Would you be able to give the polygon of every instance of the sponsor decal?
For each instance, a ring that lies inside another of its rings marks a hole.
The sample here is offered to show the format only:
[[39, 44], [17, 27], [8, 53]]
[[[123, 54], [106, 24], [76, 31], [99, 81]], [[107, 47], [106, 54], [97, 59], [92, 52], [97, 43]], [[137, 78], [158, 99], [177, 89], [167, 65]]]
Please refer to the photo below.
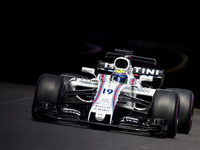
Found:
[[99, 104], [110, 104], [110, 101], [108, 99], [104, 98], [102, 99], [101, 99], [96, 103]]
[[122, 118], [120, 122], [129, 123], [133, 123], [138, 124], [139, 123], [139, 119], [135, 117], [132, 117], [126, 116]]
[[96, 105], [94, 105], [94, 110], [100, 112], [98, 111], [105, 112], [109, 112], [110, 110], [110, 106]]
[[77, 109], [66, 108], [62, 108], [62, 112], [68, 114], [72, 114], [76, 115], [80, 117], [81, 115], [80, 111], [76, 110]]
[[99, 113], [99, 112], [95, 114], [95, 117], [97, 121], [103, 121], [105, 118], [105, 114]]
[[158, 76], [162, 74], [162, 71], [160, 70], [148, 68], [136, 67], [134, 67], [133, 70], [134, 73], [145, 74], [150, 75], [154, 75]]

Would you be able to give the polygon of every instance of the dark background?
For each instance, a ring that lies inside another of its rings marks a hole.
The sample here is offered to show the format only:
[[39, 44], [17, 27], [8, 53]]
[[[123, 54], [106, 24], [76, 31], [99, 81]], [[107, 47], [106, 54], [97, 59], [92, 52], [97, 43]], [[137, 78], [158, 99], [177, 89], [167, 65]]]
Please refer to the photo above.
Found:
[[166, 70], [166, 75], [164, 87], [175, 87], [189, 89], [193, 91], [195, 96], [195, 106], [200, 108], [199, 95], [199, 11], [197, 4], [190, 3], [168, 4], [164, 3], [154, 4], [150, 3], [140, 4], [115, 3], [111, 4], [97, 2], [93, 3], [60, 4], [53, 1], [43, 3], [29, 4], [9, 4], [4, 7], [1, 20], [1, 58], [0, 62], [1, 68], [0, 82], [10, 82], [14, 83], [35, 85], [39, 76], [43, 73], [47, 73], [60, 74], [66, 72], [81, 73], [81, 66], [96, 67], [98, 60], [102, 60], [107, 51], [112, 51], [117, 48], [133, 50], [135, 55], [139, 55], [156, 58], [158, 63], [157, 68]]

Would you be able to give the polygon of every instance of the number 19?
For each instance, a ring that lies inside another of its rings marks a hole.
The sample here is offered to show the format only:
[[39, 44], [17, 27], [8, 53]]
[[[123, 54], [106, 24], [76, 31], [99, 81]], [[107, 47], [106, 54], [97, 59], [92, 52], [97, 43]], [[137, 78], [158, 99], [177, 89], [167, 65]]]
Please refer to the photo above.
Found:
[[105, 93], [110, 94], [114, 91], [111, 89], [107, 89], [106, 91], [106, 88], [104, 88], [102, 93], [105, 94]]

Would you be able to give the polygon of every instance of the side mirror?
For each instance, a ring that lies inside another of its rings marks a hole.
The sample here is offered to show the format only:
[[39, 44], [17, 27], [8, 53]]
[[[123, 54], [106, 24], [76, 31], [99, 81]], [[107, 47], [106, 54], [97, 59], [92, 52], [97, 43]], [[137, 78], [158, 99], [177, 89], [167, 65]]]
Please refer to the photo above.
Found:
[[82, 67], [82, 72], [88, 73], [94, 75], [96, 77], [95, 73], [95, 69], [86, 67]]

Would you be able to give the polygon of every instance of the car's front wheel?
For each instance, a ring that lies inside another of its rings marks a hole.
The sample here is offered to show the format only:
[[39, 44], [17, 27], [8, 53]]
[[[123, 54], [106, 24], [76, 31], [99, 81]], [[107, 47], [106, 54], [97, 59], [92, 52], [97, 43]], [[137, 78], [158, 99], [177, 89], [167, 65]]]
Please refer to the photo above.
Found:
[[53, 120], [47, 117], [48, 116], [43, 115], [43, 113], [39, 111], [39, 108], [43, 108], [43, 104], [56, 109], [56, 105], [57, 106], [62, 94], [63, 82], [62, 78], [60, 76], [49, 74], [42, 74], [39, 78], [38, 82], [37, 83], [35, 92], [32, 107], [32, 117], [36, 120]]
[[152, 106], [152, 117], [155, 118], [160, 118], [167, 119], [168, 121], [168, 128], [167, 137], [174, 138], [176, 135], [178, 128], [179, 111], [180, 103], [179, 96], [176, 92], [165, 90], [157, 90], [155, 94], [154, 94]]

